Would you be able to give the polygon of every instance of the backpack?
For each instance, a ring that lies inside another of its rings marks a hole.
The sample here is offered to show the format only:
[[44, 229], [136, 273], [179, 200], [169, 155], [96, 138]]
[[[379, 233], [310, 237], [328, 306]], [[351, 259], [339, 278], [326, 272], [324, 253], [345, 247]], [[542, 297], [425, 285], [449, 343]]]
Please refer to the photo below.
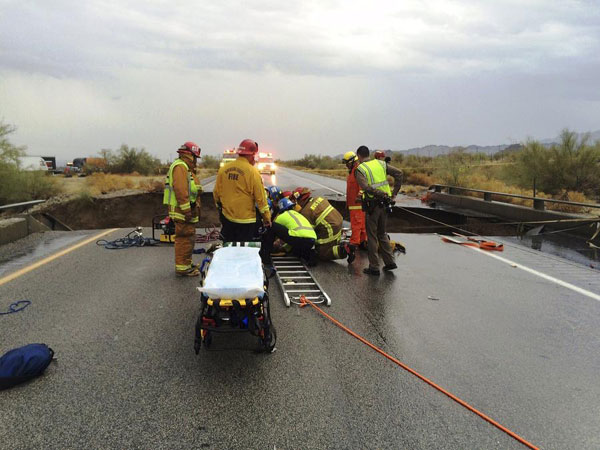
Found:
[[0, 359], [0, 390], [6, 389], [34, 378], [42, 374], [51, 362], [55, 352], [45, 344], [39, 344], [31, 344], [11, 350], [5, 354]]

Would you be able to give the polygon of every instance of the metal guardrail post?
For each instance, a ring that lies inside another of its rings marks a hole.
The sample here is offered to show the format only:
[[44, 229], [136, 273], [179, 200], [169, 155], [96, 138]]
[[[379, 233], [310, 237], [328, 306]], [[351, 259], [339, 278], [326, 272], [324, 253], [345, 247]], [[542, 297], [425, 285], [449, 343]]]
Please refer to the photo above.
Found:
[[449, 187], [448, 189], [448, 193], [451, 195], [459, 195], [460, 193], [458, 189], [454, 187]]
[[545, 201], [542, 199], [534, 198], [533, 205], [534, 209], [539, 210], [545, 210]]
[[485, 192], [483, 197], [484, 201], [486, 201], [491, 202], [492, 200], [492, 194], [488, 192]]

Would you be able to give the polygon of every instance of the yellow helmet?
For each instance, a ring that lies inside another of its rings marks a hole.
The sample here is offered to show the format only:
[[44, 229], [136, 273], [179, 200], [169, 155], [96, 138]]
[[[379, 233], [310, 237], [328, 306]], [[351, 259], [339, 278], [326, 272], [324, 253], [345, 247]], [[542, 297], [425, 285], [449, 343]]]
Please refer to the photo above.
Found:
[[342, 162], [345, 164], [353, 163], [356, 159], [357, 158], [356, 154], [352, 151], [347, 151], [343, 156]]

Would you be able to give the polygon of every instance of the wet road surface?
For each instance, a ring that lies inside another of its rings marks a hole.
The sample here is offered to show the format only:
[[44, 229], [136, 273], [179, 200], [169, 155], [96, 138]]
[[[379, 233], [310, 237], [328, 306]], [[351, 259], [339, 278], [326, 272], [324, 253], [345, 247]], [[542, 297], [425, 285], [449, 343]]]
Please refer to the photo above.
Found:
[[[0, 352], [31, 342], [47, 342], [56, 352], [57, 360], [42, 378], [0, 394], [0, 421], [4, 426], [0, 448], [361, 448], [522, 448], [516, 441], [331, 325], [309, 308], [286, 308], [275, 282], [271, 285], [272, 313], [278, 332], [277, 352], [269, 355], [253, 353], [257, 343], [249, 336], [215, 336], [212, 350], [193, 353], [193, 330], [198, 311], [197, 279], [176, 279], [173, 274], [173, 249], [168, 246], [109, 251], [90, 243], [10, 282], [0, 284], [0, 305], [4, 311], [12, 300], [29, 299], [33, 304], [22, 312], [0, 317]], [[333, 301], [325, 311], [400, 360], [528, 440], [544, 448], [600, 448], [600, 382], [600, 302], [592, 296], [600, 294], [597, 272], [584, 266], [512, 245], [501, 254], [508, 263], [467, 248], [444, 243], [435, 235], [392, 235], [406, 245], [408, 254], [398, 257], [399, 270], [376, 278], [361, 274], [368, 261], [362, 253], [350, 268], [345, 261], [320, 264], [313, 272]], [[123, 237], [129, 230], [118, 230], [105, 238]], [[536, 270], [547, 278], [523, 268]]]

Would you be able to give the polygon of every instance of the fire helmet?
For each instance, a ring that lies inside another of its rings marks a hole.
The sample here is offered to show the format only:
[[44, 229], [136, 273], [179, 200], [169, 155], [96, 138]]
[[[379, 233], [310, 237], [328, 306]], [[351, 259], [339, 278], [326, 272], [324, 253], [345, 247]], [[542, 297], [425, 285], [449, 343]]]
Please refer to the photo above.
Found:
[[377, 151], [375, 151], [373, 155], [375, 159], [384, 160], [385, 158], [385, 153], [383, 151], [379, 150]]
[[179, 153], [187, 153], [191, 154], [197, 158], [201, 158], [200, 157], [201, 150], [199, 146], [193, 142], [189, 141], [181, 145], [177, 151]]
[[342, 162], [346, 165], [354, 163], [355, 160], [356, 162], [357, 156], [353, 151], [347, 151], [343, 156]]
[[265, 188], [267, 192], [267, 196], [275, 203], [279, 201], [283, 196], [281, 189], [277, 186], [269, 186]]
[[279, 212], [283, 212], [293, 208], [294, 204], [290, 199], [286, 198], [282, 198], [278, 203], [278, 208]]
[[237, 152], [240, 155], [255, 155], [258, 151], [258, 143], [253, 140], [249, 139], [246, 139], [242, 141], [238, 147]]
[[288, 200], [291, 196], [292, 198], [292, 192], [290, 191], [283, 191], [282, 194], [282, 198], [288, 198]]
[[311, 191], [310, 188], [306, 187], [297, 187], [293, 192], [292, 194], [294, 198], [295, 198], [297, 203], [303, 204], [309, 199], [311, 195]]

